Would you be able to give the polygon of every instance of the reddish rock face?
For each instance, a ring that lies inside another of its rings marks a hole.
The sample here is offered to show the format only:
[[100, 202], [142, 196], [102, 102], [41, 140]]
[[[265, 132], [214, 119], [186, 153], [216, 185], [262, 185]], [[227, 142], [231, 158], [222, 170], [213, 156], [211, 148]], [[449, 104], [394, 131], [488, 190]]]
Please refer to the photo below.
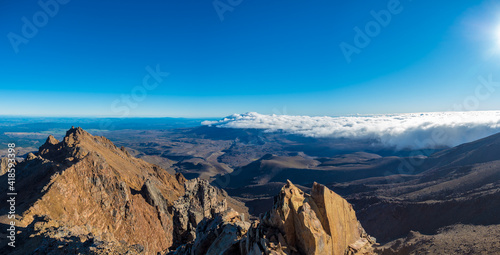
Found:
[[6, 172], [7, 174], [8, 168], [9, 170], [8, 165], [8, 159], [9, 158], [5, 157], [1, 159], [0, 160], [0, 176], [4, 175]]
[[362, 228], [356, 217], [355, 212], [350, 204], [344, 199], [324, 186], [316, 183], [313, 184], [311, 195], [306, 194], [289, 181], [275, 199], [275, 203], [273, 209], [266, 213], [262, 219], [262, 225], [265, 227], [277, 228], [284, 237], [287, 244], [279, 245], [288, 249], [282, 251], [286, 254], [295, 251], [301, 254], [345, 254], [349, 249], [349, 245], [354, 243], [360, 239], [365, 239], [368, 237]]
[[357, 241], [361, 236], [363, 232], [360, 224], [357, 219], [352, 205], [340, 196], [322, 185], [314, 183], [311, 192], [312, 199], [317, 206], [317, 213], [316, 215], [320, 221], [324, 230], [332, 239], [332, 254], [342, 254], [347, 249], [349, 245]]
[[37, 234], [50, 233], [51, 227], [62, 226], [71, 230], [71, 234], [77, 236], [91, 236], [95, 239], [124, 246], [131, 245], [139, 245], [142, 252], [153, 253], [166, 251], [173, 243], [173, 231], [172, 216], [168, 209], [184, 192], [184, 177], [171, 175], [161, 168], [130, 156], [124, 149], [119, 149], [108, 139], [91, 135], [80, 128], [71, 128], [61, 142], [50, 136], [36, 155], [32, 155], [17, 166], [21, 174], [18, 189], [31, 193], [30, 197], [36, 197], [24, 208], [20, 223], [25, 227], [34, 224], [34, 220], [43, 216], [45, 224], [38, 224]]

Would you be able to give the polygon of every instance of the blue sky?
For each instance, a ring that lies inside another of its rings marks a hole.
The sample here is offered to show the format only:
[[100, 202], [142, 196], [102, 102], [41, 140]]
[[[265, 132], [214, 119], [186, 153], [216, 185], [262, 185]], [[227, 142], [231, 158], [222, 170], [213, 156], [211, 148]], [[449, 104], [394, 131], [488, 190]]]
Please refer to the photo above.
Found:
[[[217, 0], [218, 12], [213, 1], [96, 1], [71, 0], [41, 0], [49, 6], [48, 11], [36, 1], [0, 1], [0, 115], [43, 115], [43, 116], [129, 116], [216, 117], [252, 111], [268, 114], [329, 115], [445, 111], [459, 109], [455, 106], [473, 98], [480, 83], [478, 78], [491, 76], [493, 81], [500, 81], [500, 5], [494, 1], [449, 1], [401, 0], [401, 1], [307, 1]], [[340, 46], [343, 42], [355, 47], [356, 26], [366, 33], [367, 24], [377, 22], [372, 13], [390, 13], [391, 19], [384, 26], [378, 22], [371, 31], [370, 41], [347, 59]], [[488, 92], [473, 110], [500, 110], [500, 87]], [[157, 80], [146, 70], [147, 67], [169, 74]], [[26, 28], [25, 19], [36, 28], [36, 33]], [[145, 77], [151, 86], [144, 86]]]

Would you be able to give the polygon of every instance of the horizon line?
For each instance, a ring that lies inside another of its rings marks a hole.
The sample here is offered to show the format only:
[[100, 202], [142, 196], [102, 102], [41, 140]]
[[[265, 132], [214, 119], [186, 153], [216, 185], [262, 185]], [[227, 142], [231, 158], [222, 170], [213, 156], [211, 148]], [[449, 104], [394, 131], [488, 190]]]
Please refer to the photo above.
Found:
[[128, 116], [124, 117], [108, 115], [51, 115], [9, 114], [0, 114], [0, 118], [3, 117], [8, 117], [13, 118], [17, 117], [30, 118], [88, 118], [103, 119], [107, 118], [114, 119], [135, 119], [142, 118], [159, 119], [163, 118], [176, 119], [220, 119], [228, 117], [235, 114], [242, 114], [257, 113], [263, 115], [267, 115], [271, 116], [274, 115], [281, 116], [279, 115], [288, 116], [298, 116], [321, 117], [335, 117], [358, 116], [366, 116], [387, 115], [410, 114], [440, 113], [452, 113], [475, 112], [496, 112], [500, 111], [500, 109], [495, 110], [484, 110], [462, 111], [456, 111], [452, 110], [448, 111], [433, 111], [411, 112], [399, 112], [377, 113], [355, 113], [351, 114], [331, 115], [315, 115], [293, 114], [262, 114], [258, 112], [253, 111], [249, 111], [242, 113], [234, 113], [229, 115], [221, 116], [199, 117], [163, 116]]

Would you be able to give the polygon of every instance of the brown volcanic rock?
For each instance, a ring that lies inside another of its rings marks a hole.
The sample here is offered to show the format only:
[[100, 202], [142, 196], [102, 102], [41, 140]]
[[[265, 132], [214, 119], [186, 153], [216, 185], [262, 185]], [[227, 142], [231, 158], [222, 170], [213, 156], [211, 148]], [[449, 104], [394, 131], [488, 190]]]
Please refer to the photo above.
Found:
[[193, 255], [216, 254], [241, 254], [241, 243], [250, 226], [250, 223], [244, 221], [242, 215], [231, 209], [220, 213], [213, 214], [215, 215], [211, 218], [206, 218], [197, 225], [196, 232], [196, 239], [192, 242], [181, 246], [174, 252], [171, 253], [174, 255]]
[[289, 181], [282, 189], [279, 195], [275, 199], [274, 208], [263, 216], [262, 221], [265, 226], [276, 228], [284, 235], [287, 245], [294, 247], [306, 254], [330, 254], [328, 247], [331, 247], [332, 243], [331, 237], [325, 232], [320, 221], [317, 216], [315, 210], [310, 207], [313, 206], [318, 211], [315, 203], [310, 204], [306, 199], [306, 194]]
[[349, 249], [349, 245], [363, 238], [367, 240], [368, 237], [357, 220], [355, 213], [351, 205], [344, 199], [322, 185], [314, 183], [311, 196], [304, 193], [289, 181], [275, 199], [275, 203], [273, 209], [264, 215], [262, 219], [262, 224], [268, 227], [277, 228], [286, 240], [286, 244], [282, 244], [282, 246], [287, 246], [301, 254], [343, 254]]
[[217, 214], [227, 211], [229, 208], [234, 209], [236, 213], [241, 213], [241, 218], [244, 218], [248, 213], [247, 209], [242, 202], [237, 201], [228, 196], [224, 190], [211, 186], [207, 180], [197, 178], [185, 182], [185, 194], [176, 200], [172, 208], [174, 224], [174, 240], [175, 238], [174, 248], [180, 245], [193, 241], [197, 236], [197, 227], [200, 222], [206, 218], [210, 219], [214, 218]]
[[216, 214], [227, 210], [227, 202], [222, 196], [220, 190], [210, 185], [208, 181], [196, 178], [185, 182], [185, 194], [176, 201], [175, 202], [173, 208], [174, 222], [175, 224], [174, 233], [177, 243], [173, 245], [183, 244], [192, 241], [196, 238], [196, 226], [205, 218], [212, 218]]
[[[50, 136], [36, 155], [31, 155], [16, 168], [20, 174], [17, 188], [24, 191], [25, 197], [18, 198], [26, 203], [18, 211], [23, 211], [20, 226], [26, 227], [42, 215], [50, 222], [56, 222], [60, 226], [83, 229], [105, 243], [119, 243], [123, 246], [140, 245], [147, 254], [165, 251], [173, 244], [173, 231], [172, 216], [167, 210], [184, 191], [184, 179], [181, 175], [173, 176], [156, 166], [132, 157], [125, 151], [121, 150], [106, 138], [93, 136], [79, 128], [71, 128], [61, 142]], [[40, 228], [37, 233], [51, 233]]]
[[314, 184], [312, 196], [306, 194], [289, 181], [275, 198], [273, 208], [249, 227], [249, 223], [245, 222], [235, 211], [228, 211], [217, 214], [211, 219], [207, 218], [200, 223], [196, 231], [197, 236], [195, 241], [181, 247], [171, 254], [179, 255], [216, 254], [234, 254], [238, 255], [257, 254], [316, 254], [320, 255], [373, 254], [372, 245], [375, 241], [366, 234], [357, 220], [351, 205], [342, 198], [322, 185]]
[[5, 175], [3, 174], [7, 173], [8, 169], [8, 158], [6, 157], [0, 159], [0, 176]]
[[333, 254], [342, 254], [348, 245], [358, 240], [361, 233], [360, 225], [357, 219], [354, 211], [352, 205], [340, 196], [322, 185], [314, 183], [311, 192], [311, 196], [319, 210], [319, 218], [327, 234], [331, 236], [333, 240], [336, 240], [333, 246]]

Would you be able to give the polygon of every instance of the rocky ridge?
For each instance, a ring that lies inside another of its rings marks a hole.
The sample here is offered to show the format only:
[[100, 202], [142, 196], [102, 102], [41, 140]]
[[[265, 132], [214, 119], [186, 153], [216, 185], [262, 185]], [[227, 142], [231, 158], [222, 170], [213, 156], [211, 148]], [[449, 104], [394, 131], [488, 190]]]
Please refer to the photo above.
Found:
[[[20, 248], [13, 249], [11, 254], [32, 252], [32, 247], [44, 247], [43, 242], [64, 243], [62, 252], [74, 250], [74, 244], [69, 245], [69, 240], [77, 239], [81, 241], [87, 251], [99, 253], [94, 242], [85, 242], [92, 239], [110, 249], [105, 254], [112, 253], [119, 247], [138, 246], [140, 251], [149, 254], [166, 251], [173, 243], [173, 217], [169, 208], [184, 192], [184, 178], [181, 174], [173, 176], [157, 166], [132, 157], [125, 149], [116, 147], [112, 142], [103, 137], [93, 136], [80, 128], [72, 127], [66, 134], [62, 142], [50, 136], [36, 154], [30, 153], [25, 160], [17, 165], [16, 188], [22, 191], [17, 198], [21, 202], [16, 208], [18, 228], [29, 234], [30, 238], [19, 240]], [[8, 224], [4, 207], [0, 211], [0, 222]], [[43, 224], [38, 221], [43, 217]]]

